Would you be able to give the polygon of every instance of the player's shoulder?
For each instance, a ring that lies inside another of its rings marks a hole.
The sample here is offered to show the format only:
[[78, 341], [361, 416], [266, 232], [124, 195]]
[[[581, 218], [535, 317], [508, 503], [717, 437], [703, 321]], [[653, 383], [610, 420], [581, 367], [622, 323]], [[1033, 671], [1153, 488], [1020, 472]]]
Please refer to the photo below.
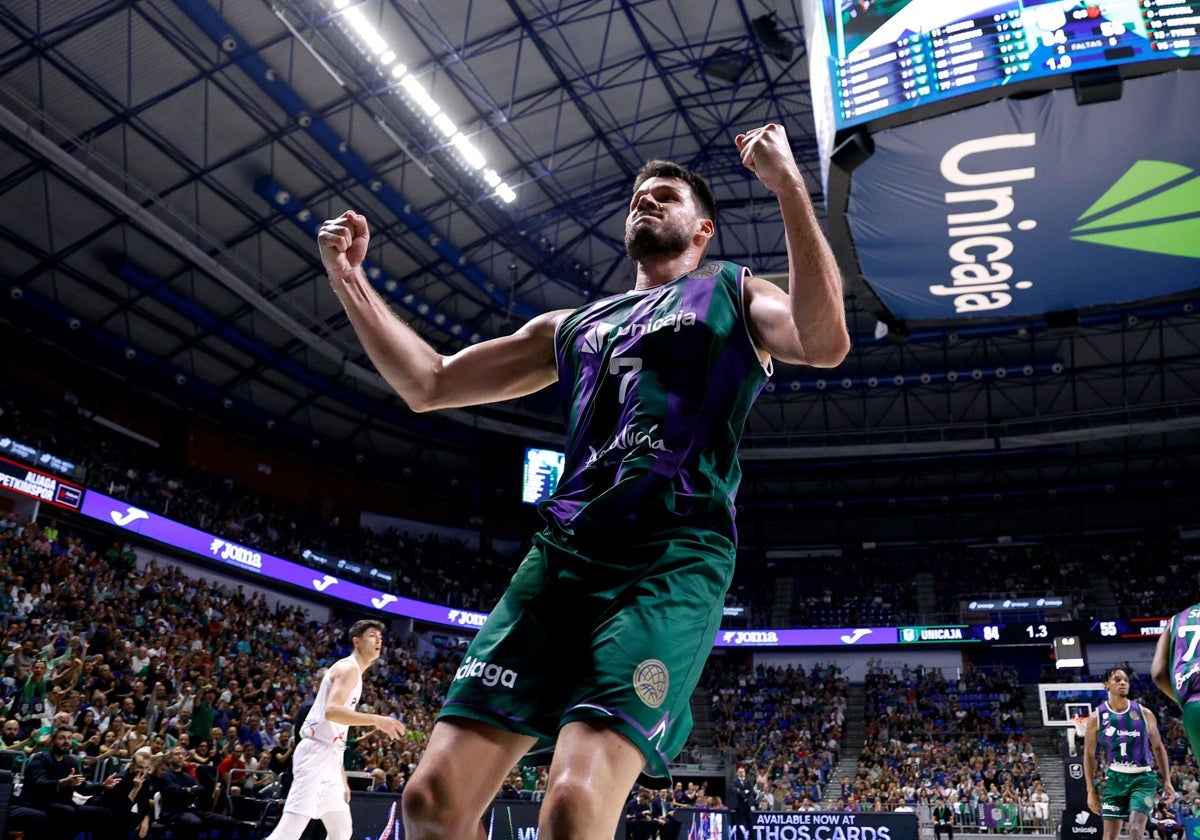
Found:
[[731, 279], [744, 278], [749, 278], [753, 276], [751, 269], [744, 265], [732, 261], [720, 259], [711, 259], [702, 262], [685, 276], [691, 279], [711, 279], [723, 276]]
[[1178, 611], [1172, 618], [1172, 622], [1176, 624], [1185, 623], [1200, 624], [1200, 603], [1195, 603]]
[[339, 679], [352, 672], [358, 672], [359, 670], [357, 663], [352, 657], [347, 657], [339, 660], [330, 666], [328, 673], [331, 679]]
[[557, 309], [537, 314], [522, 326], [522, 330], [533, 333], [553, 333], [564, 319], [576, 310], [568, 309]]

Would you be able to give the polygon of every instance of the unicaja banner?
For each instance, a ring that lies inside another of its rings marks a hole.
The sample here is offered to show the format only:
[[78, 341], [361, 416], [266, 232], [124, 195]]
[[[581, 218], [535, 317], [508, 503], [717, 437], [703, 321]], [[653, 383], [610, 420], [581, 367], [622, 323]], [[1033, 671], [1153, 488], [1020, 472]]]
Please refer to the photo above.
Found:
[[1125, 80], [1120, 99], [1078, 106], [1070, 88], [1026, 99], [1002, 100], [873, 134], [874, 153], [852, 173], [846, 219], [864, 279], [896, 318], [910, 320], [1024, 316], [1153, 298], [1200, 288], [1200, 80], [1200, 71], [1182, 71]]
[[751, 840], [918, 840], [918, 820], [915, 813], [877, 812], [754, 812]]
[[1063, 811], [1060, 823], [1061, 828], [1060, 840], [1099, 840], [1103, 833], [1103, 821], [1100, 816], [1089, 810], [1086, 805], [1082, 807], [1070, 808]]

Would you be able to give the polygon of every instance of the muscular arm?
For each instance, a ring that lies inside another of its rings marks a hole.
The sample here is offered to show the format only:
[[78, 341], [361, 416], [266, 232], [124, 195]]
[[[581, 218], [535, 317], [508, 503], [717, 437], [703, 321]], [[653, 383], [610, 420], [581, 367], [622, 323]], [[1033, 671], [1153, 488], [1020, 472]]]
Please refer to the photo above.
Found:
[[1168, 697], [1177, 702], [1177, 696], [1171, 680], [1169, 656], [1171, 636], [1174, 631], [1175, 620], [1170, 620], [1158, 638], [1150, 667], [1150, 674], [1157, 687]]
[[784, 128], [770, 124], [735, 138], [743, 161], [777, 197], [784, 225], [789, 268], [788, 292], [784, 293], [765, 280], [752, 280], [747, 287], [747, 300], [752, 332], [758, 345], [780, 361], [822, 367], [836, 367], [845, 358], [850, 346], [846, 323], [840, 272], [831, 249], [818, 223], [802, 176], [792, 154]]
[[557, 373], [553, 348], [553, 333], [566, 310], [538, 315], [513, 334], [473, 345], [451, 356], [443, 356], [394, 314], [370, 283], [362, 267], [370, 237], [365, 217], [351, 211], [323, 224], [318, 235], [321, 256], [334, 292], [341, 302], [360, 341], [378, 371], [413, 411], [419, 412], [500, 401], [530, 394], [556, 381]]
[[1171, 782], [1170, 769], [1170, 761], [1159, 731], [1155, 715], [1143, 705], [1142, 707], [1145, 717], [1146, 725], [1150, 740], [1151, 748], [1156, 760], [1164, 791], [1168, 799], [1174, 799], [1174, 789]]
[[1100, 813], [1100, 801], [1096, 787], [1095, 772], [1097, 767], [1096, 754], [1098, 723], [1098, 716], [1097, 712], [1092, 712], [1088, 720], [1085, 736], [1083, 762], [1082, 760], [1089, 809], [1098, 814]]

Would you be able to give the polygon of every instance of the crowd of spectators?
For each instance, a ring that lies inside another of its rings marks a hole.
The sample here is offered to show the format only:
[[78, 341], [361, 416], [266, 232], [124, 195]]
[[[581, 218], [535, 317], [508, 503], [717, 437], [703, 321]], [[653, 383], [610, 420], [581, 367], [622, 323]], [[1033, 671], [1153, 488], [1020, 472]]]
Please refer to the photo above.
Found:
[[939, 613], [949, 616], [961, 615], [963, 602], [980, 599], [1006, 599], [1057, 596], [1065, 599], [1069, 606], [1070, 618], [1088, 617], [1094, 598], [1091, 579], [1096, 570], [1089, 562], [1089, 548], [1054, 542], [1034, 545], [1022, 544], [945, 547], [929, 551], [928, 569], [932, 573]]
[[[160, 770], [179, 746], [187, 768], [211, 794], [211, 808], [230, 811], [220, 792], [232, 786], [249, 794], [277, 793], [297, 709], [313, 692], [322, 669], [347, 651], [340, 624], [316, 625], [296, 608], [271, 609], [261, 595], [187, 576], [174, 566], [138, 567], [137, 557], [120, 541], [97, 550], [51, 521], [40, 525], [3, 518], [0, 522], [0, 641], [6, 658], [0, 693], [7, 715], [1, 736], [7, 762], [50, 749], [60, 723], [71, 728], [71, 750], [88, 776], [100, 779], [143, 754]], [[839, 806], [850, 810], [929, 808], [943, 796], [961, 825], [981, 827], [989, 803], [1011, 808], [1023, 824], [1045, 825], [1049, 811], [1024, 723], [1015, 673], [966, 670], [952, 677], [922, 669], [872, 670], [867, 682], [867, 737], [854, 778], [831, 779], [840, 750], [846, 711], [846, 680], [836, 667], [755, 669], [714, 659], [701, 683], [712, 695], [713, 749], [752, 773], [760, 810], [814, 810], [833, 784]], [[302, 563], [305, 548], [394, 572], [399, 594], [467, 609], [489, 610], [517, 560], [430, 533], [371, 532], [342, 515], [321, 515], [252, 493], [231, 480], [186, 467], [75, 415], [69, 403], [54, 409], [10, 399], [0, 405], [0, 433], [79, 462], [86, 485], [248, 546]], [[1196, 594], [1177, 585], [1196, 563], [1176, 540], [1106, 544], [927, 548], [902, 563], [875, 556], [838, 556], [823, 573], [816, 557], [801, 578], [751, 556], [739, 565], [731, 595], [755, 627], [908, 624], [919, 615], [914, 572], [929, 573], [939, 610], [954, 616], [965, 598], [1061, 594], [1079, 615], [1094, 600], [1090, 577], [1106, 574], [1123, 615], [1156, 613]], [[411, 731], [401, 744], [365, 732], [346, 752], [347, 769], [368, 772], [373, 789], [399, 791], [415, 766], [459, 652], [412, 641], [399, 640], [369, 674], [363, 702], [367, 710], [403, 716]], [[1160, 714], [1185, 804], [1172, 813], [1178, 822], [1200, 809], [1200, 777], [1172, 708]], [[626, 817], [639, 821], [655, 800], [682, 808], [725, 808], [698, 784], [667, 791], [634, 790]], [[545, 788], [544, 772], [515, 770], [500, 795], [535, 800]]]
[[629, 840], [688, 840], [693, 838], [724, 837], [729, 808], [721, 796], [709, 794], [705, 783], [689, 782], [659, 789], [635, 785], [626, 803], [623, 814], [625, 837]]
[[[239, 797], [278, 797], [294, 743], [297, 714], [314, 693], [323, 669], [349, 651], [341, 622], [314, 623], [297, 607], [270, 607], [264, 594], [186, 574], [181, 567], [152, 560], [139, 564], [137, 555], [118, 541], [99, 551], [53, 522], [33, 523], [2, 516], [0, 523], [0, 647], [5, 659], [0, 691], [6, 718], [0, 733], [0, 764], [22, 776], [32, 756], [52, 752], [57, 732], [65, 727], [64, 756], [93, 787], [120, 772], [125, 785], [144, 762], [147, 788], [190, 777], [199, 793], [185, 792], [191, 805], [176, 817], [197, 813], [214, 825], [236, 813]], [[712, 693], [716, 741], [703, 745], [754, 769], [761, 793], [760, 808], [786, 810], [813, 809], [836, 761], [846, 709], [846, 679], [833, 664], [811, 670], [733, 667], [719, 661], [704, 683]], [[354, 729], [345, 757], [347, 770], [369, 773], [371, 789], [400, 792], [418, 760], [461, 650], [435, 647], [417, 639], [395, 640], [365, 676], [362, 710], [400, 716], [410, 728], [402, 742]], [[628, 816], [654, 821], [655, 836], [664, 837], [691, 811], [723, 811], [726, 804], [703, 783], [681, 782], [668, 792], [634, 789]], [[498, 796], [538, 800], [545, 789], [545, 769], [515, 768]], [[45, 837], [65, 836], [86, 815], [68, 803], [58, 803], [75, 816], [53, 820]], [[648, 817], [635, 805], [656, 799], [673, 807]], [[29, 787], [17, 802], [47, 812]], [[30, 819], [30, 813], [15, 813], [14, 824]], [[104, 797], [103, 786], [85, 792]]]
[[1109, 544], [1096, 551], [1094, 566], [1103, 569], [1111, 584], [1119, 615], [1126, 618], [1162, 615], [1164, 605], [1172, 605], [1172, 612], [1200, 599], [1196, 586], [1196, 571], [1200, 566], [1200, 554], [1175, 537]]
[[[168, 770], [172, 751], [180, 751], [181, 763], [206, 791], [205, 807], [219, 814], [231, 811], [225, 794], [272, 794], [290, 755], [297, 712], [314, 694], [323, 669], [350, 651], [342, 623], [315, 624], [297, 607], [269, 607], [265, 595], [187, 575], [178, 567], [152, 561], [139, 569], [134, 556], [116, 545], [100, 553], [51, 522], [42, 525], [0, 517], [0, 643], [5, 661], [0, 693], [5, 711], [0, 758], [21, 777], [36, 754], [49, 752], [61, 727], [69, 732], [68, 753], [83, 779], [101, 781], [142, 753]], [[346, 769], [370, 773], [375, 787], [398, 791], [417, 764], [450, 675], [462, 652], [396, 639], [364, 678], [361, 710], [400, 716], [410, 728], [405, 740], [393, 741], [359, 729], [345, 752]], [[20, 797], [29, 806], [39, 799], [33, 784]]]
[[1024, 824], [1043, 831], [1049, 824], [1049, 802], [1038, 768], [1038, 760], [1025, 727], [1020, 680], [1015, 672], [1000, 666], [987, 671], [968, 667], [950, 677], [938, 669], [913, 668], [887, 669], [873, 663], [866, 678], [865, 710], [866, 734], [854, 777], [841, 778], [837, 806], [847, 810], [916, 810], [927, 815], [940, 800], [946, 801], [958, 826], [1003, 831]]
[[378, 533], [359, 525], [354, 514], [314, 504], [306, 507], [289, 504], [241, 486], [227, 476], [211, 474], [183, 464], [181, 456], [141, 443], [81, 417], [71, 401], [53, 407], [11, 395], [0, 403], [0, 435], [74, 463], [80, 471], [71, 478], [142, 509], [166, 516], [242, 545], [300, 563], [306, 563], [305, 551], [351, 560], [358, 565], [388, 572], [393, 576], [392, 591], [408, 597], [470, 610], [489, 610], [508, 581], [519, 558], [502, 555], [496, 546], [440, 536], [437, 532], [391, 529]]
[[906, 565], [881, 563], [875, 558], [846, 554], [832, 558], [810, 558], [804, 575], [794, 577], [789, 600], [791, 607], [785, 626], [809, 627], [893, 626], [906, 623], [919, 612], [912, 568]]
[[[182, 452], [147, 446], [87, 419], [72, 399], [51, 403], [11, 391], [0, 398], [0, 434], [77, 463], [82, 474], [74, 476], [88, 486], [243, 545], [303, 564], [309, 551], [389, 573], [393, 593], [467, 610], [486, 611], [496, 601], [519, 559], [520, 545], [507, 542], [469, 542], [417, 527], [376, 532], [360, 526], [355, 511], [289, 504], [243, 487], [228, 477], [185, 466]], [[849, 546], [835, 556], [805, 558], [805, 574], [792, 576], [789, 566], [744, 550], [727, 601], [744, 608], [743, 624], [754, 627], [817, 627], [901, 625], [960, 619], [964, 603], [974, 599], [1058, 596], [1068, 599], [1070, 617], [1089, 617], [1096, 598], [1094, 577], [1111, 588], [1122, 616], [1153, 614], [1179, 599], [1178, 580], [1191, 578], [1197, 561], [1178, 539], [1141, 537], [1095, 545], [1058, 542], [980, 546], [896, 547], [869, 552]], [[931, 602], [919, 601], [915, 575], [926, 572]], [[387, 581], [375, 580], [371, 585], [387, 589]]]
[[808, 800], [811, 804], [819, 801], [839, 756], [846, 713], [848, 680], [835, 664], [817, 665], [806, 672], [803, 668], [741, 665], [712, 660], [706, 668], [701, 687], [711, 694], [711, 715], [714, 747], [727, 753], [735, 764], [746, 768], [755, 781], [759, 810], [797, 810]]

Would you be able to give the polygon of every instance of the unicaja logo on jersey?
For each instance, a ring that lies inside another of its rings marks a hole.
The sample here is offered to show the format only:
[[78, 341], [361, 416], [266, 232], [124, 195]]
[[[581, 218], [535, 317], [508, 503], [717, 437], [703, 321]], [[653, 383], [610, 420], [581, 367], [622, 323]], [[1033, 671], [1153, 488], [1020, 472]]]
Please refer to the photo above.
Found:
[[[987, 167], [987, 158], [971, 162], [967, 172], [962, 166], [967, 159], [990, 152], [1034, 147], [1036, 139], [1035, 133], [983, 137], [962, 142], [949, 149], [940, 161], [940, 172], [949, 184], [967, 189], [945, 192], [945, 201], [957, 211], [946, 215], [947, 233], [951, 243], [947, 252], [953, 263], [950, 272], [950, 282], [927, 287], [936, 297], [952, 297], [955, 313], [963, 314], [1003, 309], [1011, 304], [1014, 290], [1027, 290], [1033, 285], [1029, 280], [1012, 281], [1014, 270], [1006, 260], [1016, 251], [1013, 240], [1014, 226], [1006, 221], [1016, 210], [1013, 183], [1035, 178], [1036, 172], [1033, 166], [996, 171], [976, 171]], [[1017, 231], [1029, 231], [1037, 226], [1036, 220], [1026, 219], [1015, 223]], [[960, 208], [965, 205], [970, 211], [962, 212]]]
[[677, 333], [683, 326], [695, 325], [697, 317], [695, 311], [672, 313], [644, 321], [636, 322], [620, 326], [617, 330], [617, 336], [624, 336], [628, 335], [636, 337], [665, 329], [671, 329]]
[[1200, 176], [1188, 167], [1164, 161], [1140, 160], [1135, 163], [1094, 203], [1077, 220], [1081, 223], [1072, 229], [1072, 238], [1096, 244], [1172, 256], [1200, 258]]
[[685, 326], [696, 325], [698, 315], [693, 311], [677, 312], [623, 325], [616, 325], [604, 322], [600, 322], [588, 328], [584, 331], [580, 346], [580, 353], [597, 354], [603, 352], [605, 339], [612, 334], [618, 337], [630, 336], [638, 337], [665, 329], [677, 332]]
[[503, 668], [499, 665], [487, 662], [467, 656], [456, 672], [455, 680], [474, 678], [480, 678], [484, 686], [492, 687], [498, 684], [508, 688], [513, 688], [518, 674], [512, 670]]
[[580, 349], [582, 353], [597, 354], [603, 350], [604, 340], [612, 331], [618, 329], [616, 325], [601, 322], [588, 328], [584, 333]]

